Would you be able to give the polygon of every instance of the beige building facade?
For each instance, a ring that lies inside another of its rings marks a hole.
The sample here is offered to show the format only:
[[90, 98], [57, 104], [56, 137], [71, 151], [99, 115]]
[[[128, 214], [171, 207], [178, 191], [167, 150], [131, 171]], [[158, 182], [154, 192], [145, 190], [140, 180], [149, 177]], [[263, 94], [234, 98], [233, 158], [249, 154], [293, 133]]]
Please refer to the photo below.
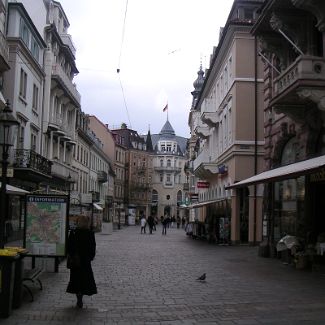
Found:
[[200, 229], [196, 229], [198, 236], [204, 236], [213, 241], [232, 243], [255, 243], [261, 241], [262, 199], [262, 193], [256, 191], [226, 190], [227, 186], [241, 179], [255, 174], [262, 170], [264, 150], [263, 117], [263, 71], [261, 61], [257, 55], [257, 40], [249, 33], [257, 16], [257, 11], [262, 1], [235, 1], [225, 26], [220, 33], [219, 43], [211, 55], [210, 67], [205, 73], [203, 85], [190, 113], [190, 123], [191, 129], [195, 134], [197, 141], [192, 141], [195, 146], [196, 157], [192, 162], [192, 169], [196, 179], [196, 190], [198, 202], [192, 204], [190, 211], [190, 220], [201, 223]]

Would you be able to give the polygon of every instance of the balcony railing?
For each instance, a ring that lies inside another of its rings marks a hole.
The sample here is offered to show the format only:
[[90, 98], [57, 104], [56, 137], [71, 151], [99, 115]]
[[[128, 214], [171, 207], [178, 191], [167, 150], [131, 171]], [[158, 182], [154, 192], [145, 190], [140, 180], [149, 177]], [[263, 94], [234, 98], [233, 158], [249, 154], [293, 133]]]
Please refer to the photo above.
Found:
[[54, 126], [59, 130], [63, 132], [64, 132], [65, 135], [71, 138], [71, 140], [75, 140], [75, 129], [74, 125], [70, 124], [66, 121], [63, 120], [63, 117], [55, 115], [50, 117], [50, 125], [51, 123], [52, 127]]
[[74, 56], [76, 55], [76, 49], [73, 43], [72, 38], [70, 34], [61, 34], [60, 36], [61, 38], [63, 43], [69, 47]]
[[22, 168], [27, 168], [46, 175], [51, 175], [51, 170], [52, 162], [41, 155], [32, 150], [26, 149], [16, 149], [14, 152], [14, 167], [24, 169]]
[[197, 157], [193, 162], [193, 169], [195, 170], [203, 163], [209, 163], [211, 160], [210, 154], [205, 150], [202, 150]]
[[8, 66], [9, 64], [9, 48], [5, 37], [3, 33], [1, 31], [0, 33], [0, 54]]
[[198, 136], [204, 138], [202, 139], [206, 139], [209, 138], [210, 134], [210, 130], [207, 126], [203, 127], [205, 126], [197, 126], [194, 131]]
[[53, 76], [57, 76], [68, 90], [70, 94], [77, 103], [80, 103], [81, 99], [81, 97], [75, 86], [70, 79], [66, 73], [63, 69], [60, 64], [54, 64], [52, 67], [52, 74]]
[[210, 176], [219, 172], [218, 167], [216, 162], [212, 161], [211, 157], [207, 151], [203, 150], [194, 161], [193, 164], [194, 174], [198, 177], [204, 179]]
[[320, 82], [325, 82], [325, 59], [319, 57], [303, 55], [298, 57], [294, 63], [293, 63], [274, 80], [274, 98], [282, 94], [286, 91], [295, 83], [298, 85], [292, 91], [296, 91], [298, 87], [303, 87], [305, 83], [310, 86], [309, 84], [311, 80], [315, 83]]
[[154, 166], [154, 170], [158, 172], [171, 172], [180, 173], [182, 169], [181, 167], [165, 166]]
[[53, 162], [52, 169], [52, 175], [56, 176], [62, 179], [66, 179], [70, 176], [69, 175], [71, 176], [71, 180], [75, 182], [78, 182], [78, 172], [76, 171], [71, 167], [59, 161], [54, 159], [52, 162]]

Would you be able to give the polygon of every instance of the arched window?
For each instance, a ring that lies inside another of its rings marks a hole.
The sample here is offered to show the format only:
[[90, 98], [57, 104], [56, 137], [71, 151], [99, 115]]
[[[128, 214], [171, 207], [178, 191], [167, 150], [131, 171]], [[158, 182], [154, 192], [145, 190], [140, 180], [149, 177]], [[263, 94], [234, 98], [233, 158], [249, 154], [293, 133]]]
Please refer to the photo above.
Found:
[[161, 159], [160, 162], [160, 167], [163, 167], [163, 159]]
[[169, 158], [167, 161], [167, 167], [171, 167], [171, 160]]
[[182, 192], [180, 189], [177, 193], [177, 205], [180, 205], [182, 201]]

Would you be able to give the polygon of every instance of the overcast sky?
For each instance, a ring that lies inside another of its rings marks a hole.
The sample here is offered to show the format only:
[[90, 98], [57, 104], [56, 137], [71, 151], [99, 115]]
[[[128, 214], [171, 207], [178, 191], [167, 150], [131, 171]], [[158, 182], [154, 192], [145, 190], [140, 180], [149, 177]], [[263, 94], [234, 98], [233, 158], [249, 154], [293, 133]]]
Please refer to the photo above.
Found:
[[76, 60], [79, 73], [74, 79], [81, 96], [82, 110], [86, 113], [95, 115], [111, 128], [120, 126], [122, 122], [142, 134], [146, 134], [149, 128], [152, 134], [159, 133], [168, 116], [162, 111], [167, 102], [169, 119], [177, 135], [189, 137], [188, 114], [191, 106], [193, 86], [202, 57], [203, 68], [208, 68], [210, 56], [214, 47], [218, 43], [220, 27], [225, 25], [233, 0], [128, 0], [123, 41], [123, 26], [127, 0], [94, 0], [90, 2], [85, 0], [60, 0], [70, 23], [69, 32], [77, 49]]

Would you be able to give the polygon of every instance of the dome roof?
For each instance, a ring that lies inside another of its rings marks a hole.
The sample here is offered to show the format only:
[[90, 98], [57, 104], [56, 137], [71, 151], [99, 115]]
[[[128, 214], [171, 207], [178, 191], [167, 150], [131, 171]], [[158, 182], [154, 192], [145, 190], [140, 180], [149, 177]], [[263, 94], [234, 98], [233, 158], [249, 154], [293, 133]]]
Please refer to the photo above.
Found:
[[169, 137], [167, 138], [173, 137], [175, 136], [175, 132], [172, 126], [168, 120], [167, 120], [163, 127], [162, 128], [159, 134], [162, 137]]
[[195, 90], [199, 91], [201, 90], [204, 83], [204, 71], [202, 69], [202, 63], [200, 66], [200, 70], [197, 72], [198, 76], [196, 80], [194, 81], [193, 85], [195, 89]]

